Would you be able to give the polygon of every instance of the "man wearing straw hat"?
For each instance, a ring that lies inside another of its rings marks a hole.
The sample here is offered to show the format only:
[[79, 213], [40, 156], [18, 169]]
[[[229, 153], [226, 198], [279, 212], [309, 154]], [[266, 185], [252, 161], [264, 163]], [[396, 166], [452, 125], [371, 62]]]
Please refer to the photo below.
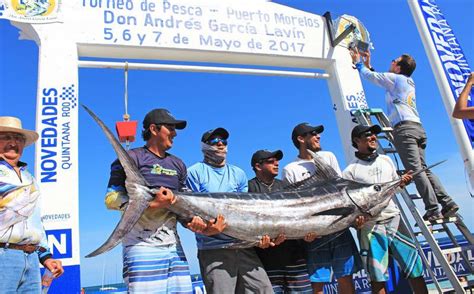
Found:
[[41, 220], [39, 203], [40, 195], [36, 181], [32, 175], [28, 172], [26, 163], [20, 161], [24, 148], [34, 143], [39, 137], [35, 131], [23, 129], [21, 122], [17, 117], [0, 117], [0, 290], [9, 293], [39, 293], [41, 289], [41, 283], [39, 263], [51, 271], [54, 277], [59, 277], [64, 271], [60, 260], [54, 260], [47, 245], [46, 236]]

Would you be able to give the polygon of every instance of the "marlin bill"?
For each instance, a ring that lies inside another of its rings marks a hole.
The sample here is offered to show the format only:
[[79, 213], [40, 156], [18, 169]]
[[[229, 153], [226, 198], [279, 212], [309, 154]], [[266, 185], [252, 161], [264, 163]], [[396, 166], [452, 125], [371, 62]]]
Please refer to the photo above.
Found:
[[[359, 183], [339, 177], [336, 172], [314, 153], [314, 162], [316, 166], [316, 174], [305, 180], [285, 187], [280, 191], [269, 193], [193, 193], [174, 191], [177, 201], [167, 209], [178, 215], [179, 219], [190, 220], [194, 215], [208, 221], [221, 214], [225, 217], [227, 226], [223, 233], [238, 239], [227, 248], [243, 248], [256, 246], [264, 234], [274, 238], [282, 232], [289, 239], [302, 239], [309, 232], [322, 236], [340, 231], [352, 225], [358, 215], [373, 217], [379, 214], [388, 204], [400, 185], [400, 180], [383, 183], [371, 184]], [[154, 196], [154, 191], [140, 173], [133, 161], [109, 129], [90, 109], [83, 105], [84, 109], [90, 114], [99, 125], [112, 145], [126, 173], [126, 187], [129, 200], [120, 220], [116, 227], [105, 243], [86, 257], [92, 257], [108, 251], [115, 247], [134, 226]], [[413, 173], [414, 176], [425, 169]]]

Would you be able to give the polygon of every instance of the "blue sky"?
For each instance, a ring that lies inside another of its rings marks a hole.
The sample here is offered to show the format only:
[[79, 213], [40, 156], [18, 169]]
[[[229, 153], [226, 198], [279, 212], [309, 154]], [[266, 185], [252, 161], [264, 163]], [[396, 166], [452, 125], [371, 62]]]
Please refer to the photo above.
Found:
[[[264, 148], [284, 150], [281, 167], [293, 160], [297, 153], [290, 140], [291, 131], [295, 124], [305, 121], [326, 126], [322, 139], [323, 148], [334, 152], [339, 160], [341, 168], [345, 167], [342, 145], [348, 143], [340, 141], [326, 81], [292, 78], [149, 71], [130, 71], [129, 76], [129, 111], [133, 119], [141, 121], [146, 112], [153, 108], [167, 108], [179, 119], [186, 119], [189, 127], [179, 132], [171, 152], [181, 158], [188, 166], [202, 159], [199, 140], [204, 131], [217, 127], [225, 127], [230, 132], [228, 161], [244, 169], [250, 179], [254, 176], [250, 166], [250, 157], [255, 150]], [[353, 15], [362, 21], [369, 31], [375, 48], [372, 54], [372, 65], [379, 71], [387, 70], [391, 60], [406, 52], [415, 57], [418, 66], [413, 76], [417, 87], [417, 101], [420, 114], [428, 135], [427, 161], [431, 163], [445, 159], [449, 160], [435, 170], [451, 195], [459, 202], [469, 228], [473, 228], [474, 218], [469, 212], [473, 200], [469, 195], [460, 155], [448, 119], [420, 38], [406, 1], [402, 0], [377, 1], [305, 0], [275, 1], [276, 2], [317, 14], [330, 11], [334, 18], [343, 14]], [[112, 231], [119, 218], [119, 213], [105, 210], [104, 199], [110, 164], [116, 156], [101, 132], [84, 111], [80, 110], [79, 144], [81, 257], [98, 247]], [[26, 128], [34, 128], [37, 84], [38, 49], [34, 41], [18, 41], [18, 30], [7, 21], [0, 20], [0, 115], [20, 116]], [[112, 128], [123, 116], [123, 70], [79, 69], [79, 101], [91, 108]], [[474, 11], [474, 2], [470, 0], [437, 0], [438, 4], [452, 28], [472, 68], [474, 56], [474, 37], [471, 18]], [[82, 286], [101, 284], [104, 263], [106, 270], [106, 283], [121, 281], [121, 249], [119, 245], [113, 251], [93, 259], [81, 258]], [[179, 230], [193, 272], [198, 272], [194, 236], [186, 230]], [[363, 83], [369, 105], [373, 107], [384, 107], [384, 91], [364, 81]], [[30, 164], [34, 162], [34, 147], [29, 147], [22, 158]], [[143, 143], [139, 138], [133, 146], [139, 146]]]

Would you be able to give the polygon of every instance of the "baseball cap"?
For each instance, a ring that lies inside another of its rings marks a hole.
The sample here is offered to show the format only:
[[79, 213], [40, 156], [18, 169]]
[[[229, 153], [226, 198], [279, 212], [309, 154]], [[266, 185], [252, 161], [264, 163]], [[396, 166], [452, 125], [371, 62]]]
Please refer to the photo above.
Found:
[[360, 137], [360, 135], [368, 131], [370, 131], [374, 134], [379, 134], [382, 130], [380, 126], [379, 125], [375, 125], [369, 126], [358, 124], [360, 125], [356, 125], [352, 130], [351, 135], [352, 146], [353, 144], [354, 148], [357, 148], [357, 146], [354, 141], [354, 139]]
[[152, 111], [148, 112], [143, 121], [143, 127], [144, 129], [148, 129], [151, 124], [155, 124], [157, 125], [162, 124], [166, 124], [175, 125], [176, 129], [184, 129], [188, 123], [184, 120], [176, 120], [168, 110], [164, 109], [153, 109]]
[[324, 125], [312, 126], [310, 124], [305, 122], [306, 123], [301, 123], [294, 127], [294, 128], [292, 132], [292, 140], [295, 146], [298, 148], [299, 144], [300, 143], [296, 140], [298, 136], [302, 136], [310, 132], [315, 131], [318, 133], [322, 133], [324, 130]]
[[227, 140], [229, 136], [229, 134], [227, 130], [223, 128], [219, 127], [219, 128], [212, 129], [208, 131], [207, 131], [202, 135], [201, 142], [205, 143], [207, 141], [212, 137], [219, 136], [223, 139]]
[[274, 152], [267, 150], [258, 150], [252, 155], [251, 162], [251, 166], [254, 167], [256, 163], [269, 158], [276, 158], [277, 160], [281, 160], [283, 157], [283, 152], [280, 150], [272, 151]]

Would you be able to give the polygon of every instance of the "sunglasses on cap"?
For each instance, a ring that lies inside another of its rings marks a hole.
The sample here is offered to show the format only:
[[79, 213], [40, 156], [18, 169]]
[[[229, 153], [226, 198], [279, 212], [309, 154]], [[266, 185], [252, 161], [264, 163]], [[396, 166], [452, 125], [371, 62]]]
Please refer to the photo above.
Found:
[[205, 142], [209, 145], [217, 145], [220, 141], [223, 145], [227, 145], [227, 141], [226, 139], [218, 138], [215, 138], [211, 139]]
[[14, 141], [18, 143], [24, 143], [26, 142], [26, 138], [24, 135], [20, 134], [13, 133], [11, 134], [0, 134], [0, 141]]

